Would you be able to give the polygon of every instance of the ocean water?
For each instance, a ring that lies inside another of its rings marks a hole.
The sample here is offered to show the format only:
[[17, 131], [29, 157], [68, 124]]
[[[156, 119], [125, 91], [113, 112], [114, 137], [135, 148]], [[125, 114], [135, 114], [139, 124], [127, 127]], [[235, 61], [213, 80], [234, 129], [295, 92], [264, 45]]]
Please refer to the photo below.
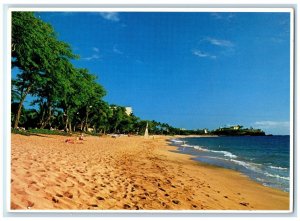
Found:
[[263, 185], [273, 187], [284, 191], [289, 192], [290, 176], [290, 136], [242, 136], [232, 137], [223, 136], [219, 137], [199, 137], [175, 139], [171, 140], [172, 144], [177, 146], [179, 152], [192, 155], [194, 156], [194, 160], [235, 170], [241, 172], [256, 181], [263, 184]]

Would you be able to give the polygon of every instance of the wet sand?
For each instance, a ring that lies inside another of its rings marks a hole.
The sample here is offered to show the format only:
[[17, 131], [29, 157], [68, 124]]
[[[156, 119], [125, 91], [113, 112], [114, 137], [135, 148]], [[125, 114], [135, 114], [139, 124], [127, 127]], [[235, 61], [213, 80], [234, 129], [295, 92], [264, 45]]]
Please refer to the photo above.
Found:
[[189, 155], [180, 154], [175, 152], [176, 148], [168, 145], [166, 137], [158, 137], [146, 139], [142, 137], [121, 137], [117, 138], [105, 137], [85, 137], [85, 141], [76, 141], [72, 143], [65, 143], [66, 137], [62, 136], [44, 135], [25, 136], [12, 134], [11, 170], [11, 209], [16, 210], [20, 209], [25, 210], [131, 210], [289, 210], [289, 194], [272, 188], [266, 187], [251, 180], [238, 172], [213, 166], [209, 166], [191, 160]]

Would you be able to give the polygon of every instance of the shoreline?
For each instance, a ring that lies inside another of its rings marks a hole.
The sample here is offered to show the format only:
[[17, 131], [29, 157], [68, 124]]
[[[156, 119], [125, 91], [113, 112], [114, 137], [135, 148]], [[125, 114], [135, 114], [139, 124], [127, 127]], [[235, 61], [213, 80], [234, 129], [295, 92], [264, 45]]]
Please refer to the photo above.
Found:
[[[208, 163], [199, 161], [200, 160], [196, 160], [197, 157], [189, 153], [180, 152], [178, 149], [178, 146], [174, 145], [172, 145], [172, 137], [166, 139], [167, 144], [170, 146], [170, 151], [177, 154], [183, 155], [188, 157], [188, 160], [192, 161], [201, 167], [206, 167], [211, 169], [214, 170], [214, 168], [219, 170], [223, 170], [236, 175], [244, 178], [255, 185], [272, 190], [269, 192], [279, 193], [283, 193], [289, 195], [291, 191], [284, 191], [278, 188], [263, 185], [263, 184], [250, 178], [249, 176], [239, 171]], [[192, 135], [189, 135], [185, 136], [177, 136], [179, 137], [173, 136], [179, 139], [182, 138], [201, 137], [221, 137], [217, 135], [198, 135], [194, 136]]]
[[12, 153], [11, 208], [24, 210], [31, 209], [65, 209], [70, 210], [74, 209], [81, 210], [93, 209], [100, 210], [133, 210], [137, 209], [146, 210], [270, 210], [282, 210], [287, 212], [289, 208], [289, 194], [282, 191], [259, 184], [240, 173], [232, 170], [204, 164], [200, 162], [192, 160], [190, 155], [176, 153], [176, 147], [168, 144], [170, 136], [155, 136], [154, 139], [139, 137], [102, 138], [89, 136], [82, 143], [68, 144], [64, 142], [67, 137], [45, 135], [28, 137], [12, 134]]
[[[174, 139], [170, 139], [168, 140], [171, 146], [175, 146], [177, 148], [176, 152], [180, 154], [190, 155], [192, 160], [200, 163], [223, 168], [235, 171], [240, 173], [249, 177], [249, 179], [260, 184], [264, 186], [269, 187], [285, 192], [290, 193], [289, 186], [283, 186], [283, 180], [278, 187], [279, 182], [277, 183], [272, 181], [267, 184], [268, 180], [260, 181], [267, 178], [261, 178], [261, 176], [267, 173], [269, 175], [270, 172], [264, 169], [264, 174], [254, 174], [258, 172], [255, 170], [249, 170], [248, 166], [251, 166], [251, 162], [246, 159], [234, 159], [238, 157], [236, 154], [232, 154], [231, 150], [225, 150], [227, 151], [212, 149], [208, 149], [200, 144], [196, 144], [196, 147], [188, 143], [190, 142], [182, 139], [187, 138], [208, 138], [221, 137], [219, 136], [197, 136], [193, 137], [189, 136], [183, 137], [177, 137]], [[202, 151], [215, 152], [221, 153], [225, 152], [230, 155], [230, 158], [223, 156], [214, 157], [214, 155], [208, 155]], [[276, 165], [270, 166], [263, 169], [274, 168], [282, 170], [288, 170], [288, 168], [282, 168]], [[274, 177], [276, 175], [281, 178], [286, 179], [285, 175], [270, 174]], [[266, 167], [268, 166], [261, 164], [257, 164], [260, 162], [255, 162], [255, 164]], [[240, 164], [234, 164], [230, 161], [238, 162]], [[202, 148], [199, 149], [198, 150], [198, 145]], [[210, 161], [210, 157], [214, 159]], [[244, 163], [241, 167], [240, 163]], [[186, 149], [185, 147], [190, 147]], [[243, 166], [245, 163], [246, 166]]]

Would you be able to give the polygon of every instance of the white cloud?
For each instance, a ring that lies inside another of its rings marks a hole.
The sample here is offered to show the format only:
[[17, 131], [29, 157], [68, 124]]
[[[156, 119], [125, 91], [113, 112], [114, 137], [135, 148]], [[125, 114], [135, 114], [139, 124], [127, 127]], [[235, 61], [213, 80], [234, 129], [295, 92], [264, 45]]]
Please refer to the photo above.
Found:
[[92, 47], [91, 49], [93, 52], [91, 56], [80, 58], [83, 60], [89, 61], [93, 60], [97, 60], [101, 58], [100, 55], [100, 49], [96, 47]]
[[102, 17], [103, 18], [110, 21], [118, 22], [120, 20], [119, 15], [117, 12], [100, 12], [100, 14]]
[[93, 47], [92, 50], [96, 52], [99, 52], [99, 48], [95, 47]]
[[288, 128], [290, 126], [290, 122], [288, 121], [257, 121], [259, 122], [255, 122], [254, 124], [259, 127], [263, 129], [269, 129], [284, 128]]
[[231, 42], [232, 41], [219, 39], [208, 37], [204, 39], [206, 41], [213, 45], [224, 47], [232, 47], [235, 45]]
[[193, 50], [193, 52], [192, 50], [193, 54], [199, 57], [203, 58], [207, 58], [216, 59], [216, 56], [214, 55], [212, 55], [208, 53], [198, 50]]
[[123, 52], [119, 50], [115, 45], [113, 48], [113, 52], [117, 54], [121, 54], [119, 55], [123, 54]]
[[96, 60], [100, 59], [100, 56], [96, 54], [93, 55], [89, 57], [80, 58], [83, 60], [87, 60], [88, 61], [92, 60]]

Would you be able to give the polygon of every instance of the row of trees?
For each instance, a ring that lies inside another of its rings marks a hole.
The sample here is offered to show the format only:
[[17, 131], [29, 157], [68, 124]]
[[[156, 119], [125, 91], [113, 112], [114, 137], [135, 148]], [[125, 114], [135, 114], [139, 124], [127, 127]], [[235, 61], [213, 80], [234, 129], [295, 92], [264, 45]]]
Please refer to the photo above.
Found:
[[[101, 99], [105, 94], [104, 88], [96, 82], [96, 77], [89, 73], [88, 69], [76, 68], [71, 61], [79, 57], [72, 52], [70, 45], [64, 42], [58, 40], [56, 35], [51, 25], [44, 22], [40, 19], [36, 18], [33, 12], [13, 12], [12, 17], [12, 68], [18, 68], [19, 72], [14, 80], [12, 80], [12, 119], [13, 127], [16, 128], [20, 125], [27, 125], [26, 124], [41, 128], [51, 127], [52, 123], [57, 127], [62, 127], [66, 130], [72, 131], [79, 124], [81, 129], [86, 130], [92, 121], [97, 125], [101, 124], [109, 109], [107, 104]], [[24, 102], [28, 94], [36, 98], [31, 104], [39, 107], [36, 109], [24, 110]], [[90, 114], [98, 112], [97, 119]]]
[[213, 135], [224, 136], [264, 136], [266, 135], [265, 132], [260, 129], [255, 129], [251, 127], [252, 128], [243, 128], [243, 126], [238, 126], [238, 128], [230, 127], [220, 128], [212, 131], [209, 133]]
[[[101, 133], [136, 133], [143, 134], [147, 123], [149, 132], [153, 134], [177, 134], [182, 135], [197, 134], [205, 134], [205, 130], [184, 130], [173, 127], [167, 124], [154, 121], [148, 121], [142, 120], [132, 114], [128, 115], [124, 107], [116, 105], [110, 105], [102, 99], [106, 93], [103, 87], [96, 82], [96, 76], [92, 74], [86, 69], [75, 67], [71, 61], [80, 57], [74, 54], [69, 44], [58, 39], [54, 30], [51, 25], [36, 17], [33, 12], [12, 12], [12, 56], [11, 60], [12, 64], [12, 68], [18, 69], [18, 74], [12, 81], [12, 91], [11, 120], [14, 128], [22, 127], [47, 129], [54, 128], [71, 132], [74, 131], [88, 131], [88, 128], [93, 128], [94, 132]], [[28, 96], [35, 98], [31, 105], [36, 108], [28, 109], [24, 109], [24, 102]], [[211, 133], [222, 135], [227, 132], [215, 130]], [[229, 134], [238, 132], [234, 131]], [[257, 131], [259, 135], [261, 131]]]
[[[114, 105], [110, 105], [102, 100], [103, 97], [106, 93], [103, 87], [97, 83], [95, 75], [91, 74], [87, 69], [77, 68], [72, 64], [72, 60], [80, 57], [74, 54], [68, 44], [59, 40], [51, 25], [44, 22], [35, 16], [33, 12], [13, 12], [12, 17], [12, 68], [16, 68], [20, 71], [12, 82], [12, 124], [15, 129], [21, 126], [28, 128], [52, 128], [63, 129], [67, 131], [83, 130], [86, 131], [91, 127], [98, 131], [108, 132], [115, 132], [119, 131], [126, 132], [132, 131], [139, 119], [133, 115], [129, 116], [126, 113], [124, 108]], [[37, 107], [32, 109], [24, 109], [24, 101], [28, 95], [35, 97], [31, 105]]]
[[[51, 25], [46, 23], [35, 16], [33, 12], [13, 12], [12, 17], [12, 68], [16, 68], [19, 72], [16, 77], [12, 81], [12, 114], [11, 120], [14, 128], [22, 127], [47, 129], [54, 128], [71, 132], [76, 130], [85, 131], [91, 128], [100, 133], [143, 133], [148, 122], [150, 132], [154, 134], [180, 134], [181, 130], [159, 122], [142, 120], [132, 114], [127, 116], [125, 108], [115, 105], [110, 105], [102, 99], [106, 93], [103, 87], [97, 83], [95, 75], [91, 74], [87, 69], [77, 68], [72, 64], [72, 59], [77, 59], [80, 57], [74, 54], [69, 44], [58, 39], [54, 30]], [[28, 95], [35, 98], [30, 105], [36, 108], [28, 109], [24, 109], [24, 102]]]

